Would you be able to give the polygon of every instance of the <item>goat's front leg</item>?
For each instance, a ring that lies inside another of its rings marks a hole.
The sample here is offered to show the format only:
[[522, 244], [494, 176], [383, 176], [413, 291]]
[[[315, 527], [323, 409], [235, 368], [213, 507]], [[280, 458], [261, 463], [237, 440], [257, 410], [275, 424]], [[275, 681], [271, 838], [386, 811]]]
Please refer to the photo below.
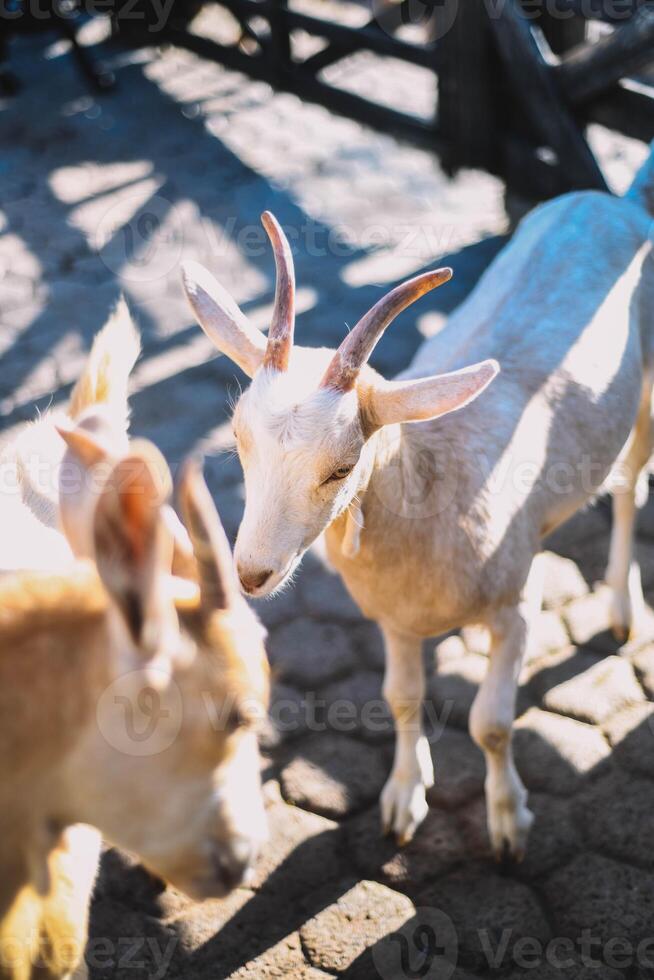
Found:
[[384, 682], [384, 694], [394, 718], [396, 730], [395, 757], [391, 774], [381, 794], [382, 825], [385, 833], [393, 832], [401, 845], [409, 842], [427, 813], [426, 789], [433, 785], [434, 777], [429, 744], [422, 729], [422, 708], [425, 690], [425, 682], [422, 658], [422, 644], [420, 640], [382, 627], [386, 652], [386, 670]]
[[489, 836], [496, 858], [501, 858], [506, 850], [518, 860], [523, 857], [533, 816], [527, 807], [527, 794], [515, 767], [512, 748], [512, 727], [514, 719], [518, 677], [528, 635], [528, 603], [524, 602], [518, 606], [505, 608], [497, 612], [489, 625], [491, 639], [490, 658], [486, 676], [480, 687], [471, 710], [469, 722], [471, 736], [484, 752], [487, 770], [485, 787]]

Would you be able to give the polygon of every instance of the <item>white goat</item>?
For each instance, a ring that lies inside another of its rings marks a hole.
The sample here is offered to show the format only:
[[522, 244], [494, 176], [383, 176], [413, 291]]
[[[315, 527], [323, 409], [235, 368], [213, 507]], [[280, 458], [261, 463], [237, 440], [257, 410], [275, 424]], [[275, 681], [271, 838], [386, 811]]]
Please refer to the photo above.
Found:
[[522, 856], [532, 820], [525, 790], [514, 765], [511, 738], [518, 674], [528, 632], [528, 578], [542, 538], [598, 492], [620, 460], [623, 485], [617, 498], [608, 577], [614, 591], [613, 620], [617, 634], [626, 636], [640, 595], [637, 571], [631, 568], [636, 483], [651, 450], [651, 402], [654, 332], [654, 275], [649, 238], [652, 220], [646, 206], [654, 180], [654, 153], [624, 200], [596, 192], [572, 193], [538, 207], [522, 225], [442, 331], [421, 346], [410, 369], [389, 383], [365, 363], [386, 327], [402, 309], [449, 277], [449, 269], [423, 274], [389, 292], [350, 332], [337, 351], [293, 347], [293, 265], [287, 241], [270, 213], [262, 218], [274, 248], [278, 274], [275, 310], [267, 343], [204, 268], [189, 262], [183, 272], [186, 292], [199, 323], [212, 341], [254, 380], [235, 406], [233, 425], [245, 476], [246, 506], [235, 547], [242, 588], [254, 597], [272, 592], [288, 577], [309, 545], [324, 529], [329, 556], [365, 615], [379, 622], [385, 641], [387, 665], [384, 691], [396, 721], [396, 759], [381, 798], [383, 826], [406, 842], [428, 812], [425, 791], [433, 782], [432, 759], [420, 722], [424, 686], [421, 640], [470, 623], [487, 627], [491, 643], [488, 670], [470, 713], [470, 733], [485, 754], [488, 827], [494, 852]]

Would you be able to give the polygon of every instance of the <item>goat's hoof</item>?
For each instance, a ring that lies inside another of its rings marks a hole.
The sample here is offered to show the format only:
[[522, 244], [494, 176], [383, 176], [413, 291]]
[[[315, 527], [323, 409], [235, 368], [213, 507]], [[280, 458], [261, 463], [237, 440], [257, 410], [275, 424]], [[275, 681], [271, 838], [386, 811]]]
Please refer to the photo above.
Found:
[[524, 845], [517, 848], [513, 848], [510, 841], [505, 837], [503, 839], [500, 847], [494, 849], [494, 857], [498, 865], [501, 874], [509, 874], [515, 865], [521, 863], [524, 859], [526, 848]]
[[623, 624], [614, 624], [611, 628], [611, 632], [617, 643], [621, 646], [625, 645], [630, 639], [632, 635], [632, 630]]
[[533, 814], [523, 803], [515, 807], [502, 807], [491, 817], [489, 812], [489, 832], [493, 852], [496, 860], [504, 869], [508, 869], [509, 863], [519, 863], [524, 859], [529, 834], [534, 818]]
[[634, 617], [632, 608], [632, 604], [628, 596], [614, 592], [611, 600], [610, 617], [610, 626], [611, 632], [614, 638], [619, 645], [624, 645], [634, 637]]
[[412, 840], [416, 831], [427, 815], [429, 808], [426, 799], [424, 782], [420, 781], [406, 781], [391, 777], [385, 786], [380, 799], [382, 830], [384, 834], [393, 834], [399, 846], [404, 846]]

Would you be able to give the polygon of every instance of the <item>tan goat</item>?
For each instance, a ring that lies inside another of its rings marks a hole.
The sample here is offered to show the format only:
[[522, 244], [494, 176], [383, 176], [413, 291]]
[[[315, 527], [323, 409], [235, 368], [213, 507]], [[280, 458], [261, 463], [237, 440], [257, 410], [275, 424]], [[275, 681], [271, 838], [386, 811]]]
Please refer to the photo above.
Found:
[[112, 467], [95, 508], [93, 538], [97, 569], [89, 562], [79, 562], [63, 574], [24, 571], [0, 578], [0, 915], [0, 978], [65, 978], [80, 965], [86, 938], [88, 904], [98, 862], [97, 827], [110, 841], [137, 854], [151, 870], [198, 899], [224, 894], [244, 879], [266, 834], [254, 723], [266, 704], [268, 680], [262, 628], [238, 592], [229, 546], [197, 465], [187, 464], [180, 482], [180, 499], [197, 566], [199, 587], [196, 599], [180, 605], [170, 597], [170, 540], [161, 518], [166, 467], [155, 448], [143, 442]]
[[[103, 751], [114, 746], [96, 804], [82, 788], [84, 809], [103, 805], [105, 784], [110, 808], [97, 819], [118, 842], [134, 834], [130, 847], [163, 874], [184, 840], [158, 835], [167, 809], [171, 821], [184, 821], [190, 840], [208, 815], [184, 789], [186, 777], [193, 782], [193, 794], [212, 781], [217, 830], [221, 821], [231, 841], [217, 857], [211, 841], [196, 862], [200, 880], [186, 885], [200, 894], [228, 887], [264, 832], [254, 736], [229, 731], [255, 709], [267, 684], [261, 629], [234, 587], [230, 552], [201, 477], [189, 467], [183, 485], [187, 512], [205, 563], [204, 595], [198, 603], [198, 568], [188, 535], [165, 500], [171, 474], [152, 446], [128, 442], [127, 382], [141, 344], [123, 300], [96, 339], [66, 409], [49, 412], [21, 430], [0, 456], [0, 571], [0, 677], [4, 699], [13, 698], [0, 727], [0, 758], [10, 776], [2, 791], [6, 848], [0, 850], [0, 977], [19, 979], [68, 976], [84, 948], [89, 897], [97, 867], [102, 837], [92, 826], [65, 825], [51, 786], [66, 774], [58, 767], [46, 780], [40, 768], [50, 759], [66, 764], [74, 780], [74, 744], [94, 780], [102, 779]], [[156, 517], [156, 537], [147, 543], [155, 560], [150, 566], [125, 568], [130, 552], [124, 532], [137, 534], [139, 523]], [[137, 749], [145, 770], [127, 777], [122, 798], [118, 787], [113, 801], [110, 786], [123, 765], [121, 749], [127, 761]], [[94, 754], [92, 725], [97, 685], [116, 672], [97, 708], [101, 752]], [[167, 716], [178, 747], [163, 745], [164, 757], [149, 764]], [[74, 556], [97, 558], [105, 580], [115, 586], [109, 600], [90, 564], [80, 565]], [[194, 576], [194, 584], [171, 578], [171, 550], [177, 565]], [[192, 864], [167, 873], [183, 886], [194, 870]], [[227, 863], [223, 882], [214, 885], [217, 859]], [[150, 823], [146, 813], [156, 802], [143, 796], [155, 792], [162, 797]], [[139, 492], [120, 498], [115, 483], [120, 474], [121, 485]], [[67, 811], [79, 804], [59, 787]], [[110, 713], [113, 702], [124, 707], [125, 718]], [[174, 598], [183, 597], [183, 608], [175, 610]], [[252, 687], [256, 701], [241, 697]]]

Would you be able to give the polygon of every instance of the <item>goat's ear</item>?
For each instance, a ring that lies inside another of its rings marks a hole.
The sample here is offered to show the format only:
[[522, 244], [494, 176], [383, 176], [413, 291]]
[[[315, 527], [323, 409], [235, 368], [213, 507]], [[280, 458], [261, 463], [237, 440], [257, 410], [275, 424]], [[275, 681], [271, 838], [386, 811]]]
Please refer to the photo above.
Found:
[[454, 372], [425, 378], [394, 382], [381, 382], [366, 389], [364, 397], [364, 409], [372, 430], [388, 424], [430, 420], [463, 407], [480, 395], [500, 371], [499, 364], [494, 360], [488, 360]]
[[93, 435], [81, 426], [69, 429], [57, 424], [56, 429], [76, 459], [87, 469], [107, 459], [108, 453], [106, 449]]
[[266, 346], [266, 338], [258, 329], [252, 326], [232, 298], [206, 269], [197, 262], [189, 261], [182, 265], [182, 280], [188, 301], [200, 326], [218, 350], [232, 360], [251, 378], [263, 362]]
[[169, 536], [165, 534], [161, 520], [161, 507], [170, 490], [170, 473], [162, 456], [151, 444], [135, 442], [130, 453], [116, 464], [108, 478], [95, 510], [94, 525], [94, 544], [97, 569], [106, 589], [120, 610], [135, 644], [149, 654], [157, 649], [163, 622], [162, 604], [163, 600], [162, 584], [165, 575], [170, 569], [172, 544]]
[[181, 511], [190, 537], [197, 566], [202, 608], [207, 616], [213, 612], [230, 608], [239, 592], [236, 581], [231, 550], [211, 495], [203, 477], [200, 464], [191, 457], [185, 462], [179, 482], [178, 493]]

